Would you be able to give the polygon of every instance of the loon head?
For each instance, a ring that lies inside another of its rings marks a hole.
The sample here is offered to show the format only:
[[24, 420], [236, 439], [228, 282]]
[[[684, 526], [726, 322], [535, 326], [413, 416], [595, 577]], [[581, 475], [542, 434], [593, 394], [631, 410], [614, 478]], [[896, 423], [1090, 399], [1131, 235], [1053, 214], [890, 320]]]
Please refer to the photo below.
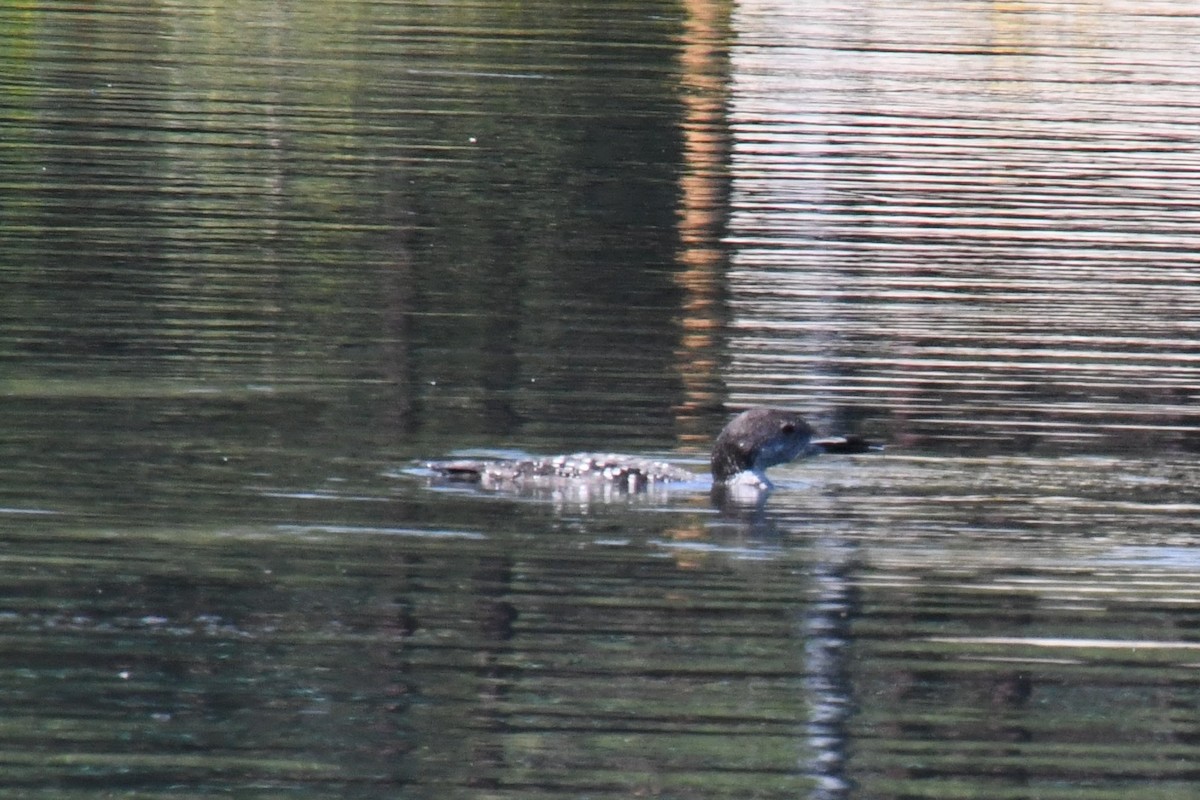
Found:
[[813, 430], [796, 412], [763, 408], [754, 408], [741, 413], [728, 423], [716, 439], [711, 456], [711, 470], [715, 483], [726, 483], [748, 472], [764, 486], [770, 485], [765, 476], [765, 470], [770, 467], [791, 461], [799, 456], [820, 451], [812, 442]]

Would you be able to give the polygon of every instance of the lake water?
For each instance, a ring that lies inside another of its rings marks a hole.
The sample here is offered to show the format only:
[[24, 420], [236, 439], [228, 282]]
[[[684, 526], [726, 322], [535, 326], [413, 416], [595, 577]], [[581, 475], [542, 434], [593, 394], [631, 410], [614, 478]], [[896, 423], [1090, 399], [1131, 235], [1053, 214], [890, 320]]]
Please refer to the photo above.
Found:
[[[0, 712], [0, 792], [14, 796], [244, 797], [1105, 798], [1192, 796], [1200, 771], [1200, 465], [1200, 16], [1187, 2], [647, 2], [152, 4], [113, 1], [0, 9], [0, 238]], [[799, 408], [824, 429], [886, 441], [886, 452], [781, 466], [765, 503], [714, 505], [705, 491], [511, 495], [434, 486], [411, 468], [420, 460], [478, 448], [537, 453], [589, 449], [654, 454], [703, 472], [709, 442], [735, 409], [762, 404]]]

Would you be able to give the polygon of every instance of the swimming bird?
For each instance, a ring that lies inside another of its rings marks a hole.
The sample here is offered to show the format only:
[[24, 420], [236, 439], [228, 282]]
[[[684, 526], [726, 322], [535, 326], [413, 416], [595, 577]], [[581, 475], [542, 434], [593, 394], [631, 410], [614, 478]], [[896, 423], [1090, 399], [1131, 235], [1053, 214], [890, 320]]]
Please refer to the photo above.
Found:
[[[629, 492], [642, 491], [653, 485], [694, 481], [701, 477], [695, 473], [662, 461], [605, 453], [575, 453], [551, 457], [523, 459], [459, 459], [428, 462], [426, 466], [443, 479], [478, 483], [486, 489], [518, 489], [528, 487], [554, 487], [579, 482], [607, 483]], [[857, 436], [814, 438], [814, 430], [797, 412], [759, 407], [744, 411], [733, 418], [717, 436], [711, 453], [710, 468], [714, 486], [749, 486], [764, 490], [773, 488], [765, 470], [801, 457], [827, 453], [860, 453], [880, 448]]]

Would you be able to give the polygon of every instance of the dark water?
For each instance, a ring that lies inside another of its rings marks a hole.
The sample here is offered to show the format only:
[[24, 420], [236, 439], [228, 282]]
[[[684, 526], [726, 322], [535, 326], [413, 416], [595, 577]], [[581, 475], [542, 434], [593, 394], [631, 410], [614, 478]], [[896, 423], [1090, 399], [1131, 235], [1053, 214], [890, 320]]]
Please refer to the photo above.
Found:
[[[0, 10], [0, 710], [0, 791], [13, 796], [478, 797], [1187, 797], [1200, 776], [1197, 405], [1200, 389], [1199, 16], [1185, 3], [606, 3], [38, 4]], [[767, 503], [715, 508], [704, 493], [515, 496], [431, 488], [407, 466], [465, 448], [618, 449], [668, 456], [702, 471], [707, 444], [733, 409], [754, 403], [801, 408], [822, 426], [888, 441], [886, 454], [822, 459], [781, 469]]]

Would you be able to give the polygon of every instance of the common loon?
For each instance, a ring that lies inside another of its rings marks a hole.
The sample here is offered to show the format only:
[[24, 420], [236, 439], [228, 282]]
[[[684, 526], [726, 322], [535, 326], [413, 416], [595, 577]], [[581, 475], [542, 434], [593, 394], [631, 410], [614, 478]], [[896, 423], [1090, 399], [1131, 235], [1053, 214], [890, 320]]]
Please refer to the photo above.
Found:
[[[796, 412], [765, 408], [752, 408], [735, 416], [717, 436], [710, 456], [713, 485], [747, 485], [766, 490], [773, 486], [764, 472], [769, 468], [805, 456], [827, 453], [860, 453], [879, 448], [858, 437], [813, 438], [814, 430]], [[697, 474], [665, 462], [614, 454], [576, 453], [546, 458], [477, 460], [465, 459], [428, 462], [426, 466], [444, 479], [478, 483], [485, 488], [494, 489], [560, 485], [569, 482], [583, 481], [608, 483], [630, 492], [642, 491], [651, 485], [692, 481], [699, 479]]]

